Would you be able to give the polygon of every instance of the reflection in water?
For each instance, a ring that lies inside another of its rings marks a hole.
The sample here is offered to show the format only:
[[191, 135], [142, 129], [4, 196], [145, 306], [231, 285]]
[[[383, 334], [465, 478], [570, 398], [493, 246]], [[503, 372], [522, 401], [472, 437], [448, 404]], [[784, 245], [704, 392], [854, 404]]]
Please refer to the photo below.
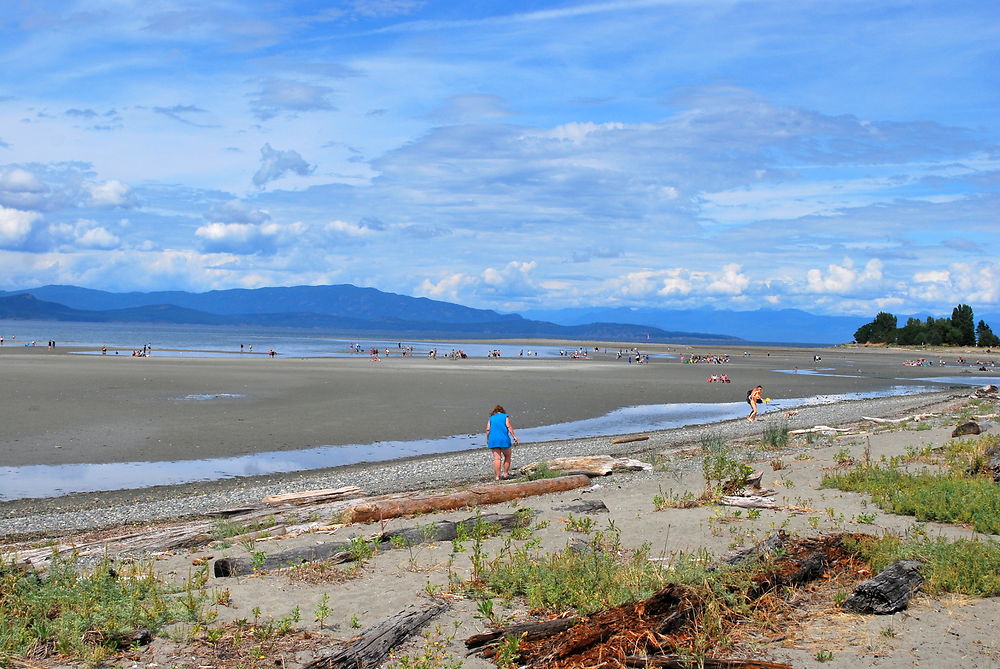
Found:
[[[482, 434], [467, 434], [427, 440], [377, 442], [372, 444], [328, 446], [282, 452], [268, 452], [235, 457], [169, 462], [138, 462], [95, 464], [39, 465], [0, 468], [0, 499], [7, 500], [36, 497], [52, 497], [75, 493], [140, 488], [158, 485], [169, 485], [226, 478], [318, 469], [366, 462], [381, 461], [484, 447]], [[695, 403], [646, 405], [625, 407], [595, 418], [518, 430], [522, 443], [624, 434], [719, 422], [744, 416], [747, 408], [743, 402], [730, 403]], [[933, 391], [926, 386], [896, 385], [881, 391], [836, 394], [776, 400], [766, 406], [767, 411], [830, 404], [842, 401], [916, 394]], [[190, 396], [182, 399], [209, 399], [224, 396]]]

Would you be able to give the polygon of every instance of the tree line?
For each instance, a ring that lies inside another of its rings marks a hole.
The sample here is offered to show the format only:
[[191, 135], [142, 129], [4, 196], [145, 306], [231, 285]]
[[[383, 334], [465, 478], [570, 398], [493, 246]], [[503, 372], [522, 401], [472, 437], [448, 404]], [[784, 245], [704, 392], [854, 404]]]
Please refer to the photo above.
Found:
[[953, 310], [951, 318], [936, 318], [929, 316], [924, 320], [913, 317], [908, 318], [904, 326], [898, 327], [896, 315], [885, 312], [879, 312], [873, 321], [862, 326], [854, 333], [854, 340], [858, 343], [879, 343], [909, 345], [942, 345], [991, 347], [1000, 346], [1000, 340], [982, 319], [976, 326], [972, 307], [965, 304], [958, 304]]

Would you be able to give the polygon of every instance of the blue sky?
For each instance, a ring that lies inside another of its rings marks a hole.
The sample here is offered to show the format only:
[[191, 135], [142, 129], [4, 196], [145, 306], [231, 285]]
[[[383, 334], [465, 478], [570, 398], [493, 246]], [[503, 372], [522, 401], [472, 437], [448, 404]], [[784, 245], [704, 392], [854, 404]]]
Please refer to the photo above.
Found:
[[499, 310], [605, 305], [750, 309], [793, 307], [826, 314], [947, 313], [961, 301], [983, 312], [1000, 309], [1000, 5], [996, 2], [618, 0], [603, 2], [381, 0], [260, 2], [251, 0], [6, 0], [0, 26], [0, 289], [60, 283], [119, 291], [350, 283]]

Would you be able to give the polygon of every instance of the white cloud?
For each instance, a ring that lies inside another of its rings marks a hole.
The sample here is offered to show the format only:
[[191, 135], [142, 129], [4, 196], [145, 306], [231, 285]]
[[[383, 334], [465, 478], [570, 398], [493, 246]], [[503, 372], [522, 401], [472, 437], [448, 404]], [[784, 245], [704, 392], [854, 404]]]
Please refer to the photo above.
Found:
[[296, 150], [277, 150], [272, 148], [268, 142], [261, 149], [260, 167], [253, 176], [252, 181], [255, 186], [262, 188], [269, 182], [279, 179], [289, 172], [303, 176], [313, 173], [314, 167], [307, 163]]
[[8, 208], [0, 206], [0, 248], [20, 248], [26, 242], [34, 224], [42, 215], [37, 213]]
[[424, 278], [419, 287], [420, 293], [440, 299], [471, 299], [486, 295], [490, 295], [501, 299], [518, 298], [537, 294], [539, 287], [531, 275], [538, 265], [536, 261], [512, 261], [500, 268], [488, 267], [476, 276], [462, 273], [452, 273], [436, 281]]
[[740, 264], [731, 263], [724, 266], [721, 274], [709, 283], [707, 287], [708, 292], [715, 294], [740, 295], [745, 291], [750, 284], [750, 279], [743, 273]]
[[195, 229], [195, 235], [203, 240], [203, 249], [211, 253], [219, 252], [241, 254], [273, 253], [282, 227], [275, 224], [223, 223], [219, 222], [212, 222]]
[[127, 206], [132, 204], [131, 191], [129, 186], [117, 180], [110, 180], [103, 183], [99, 183], [87, 184], [85, 187], [89, 194], [88, 204], [92, 206], [101, 207]]
[[329, 221], [324, 227], [327, 231], [332, 233], [346, 235], [350, 237], [370, 237], [377, 233], [375, 230], [367, 226], [339, 220]]
[[863, 270], [855, 269], [852, 259], [845, 259], [842, 265], [829, 264], [825, 273], [819, 269], [810, 269], [807, 273], [807, 290], [814, 293], [844, 295], [870, 288], [879, 283], [883, 276], [883, 265], [881, 261], [873, 258], [867, 262]]
[[315, 85], [279, 78], [271, 78], [262, 82], [260, 88], [251, 98], [251, 107], [255, 115], [262, 120], [271, 119], [283, 111], [297, 112], [335, 109], [329, 99], [334, 90], [325, 86]]

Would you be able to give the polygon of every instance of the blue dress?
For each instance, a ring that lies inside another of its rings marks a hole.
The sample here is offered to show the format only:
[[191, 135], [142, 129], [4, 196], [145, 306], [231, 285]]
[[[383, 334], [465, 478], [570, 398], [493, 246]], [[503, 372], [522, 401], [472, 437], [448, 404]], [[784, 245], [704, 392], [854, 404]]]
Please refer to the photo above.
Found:
[[508, 415], [504, 413], [497, 413], [489, 417], [489, 433], [487, 445], [488, 448], [510, 448], [512, 444], [509, 432], [506, 423]]

